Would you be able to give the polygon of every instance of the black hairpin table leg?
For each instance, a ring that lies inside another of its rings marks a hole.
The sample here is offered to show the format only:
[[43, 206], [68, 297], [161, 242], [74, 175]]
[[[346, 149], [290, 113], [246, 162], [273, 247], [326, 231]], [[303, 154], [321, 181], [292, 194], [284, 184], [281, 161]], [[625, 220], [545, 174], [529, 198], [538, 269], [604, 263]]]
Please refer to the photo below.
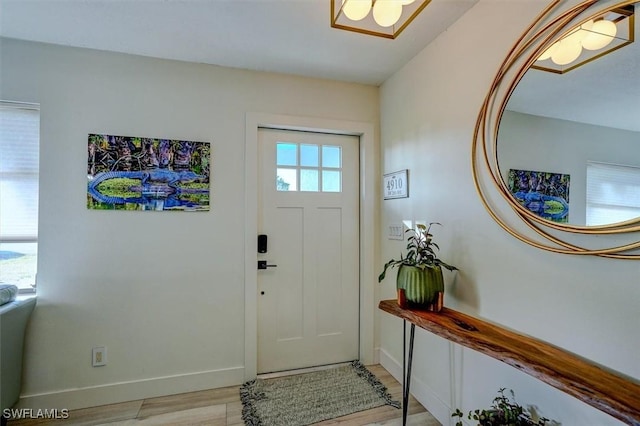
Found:
[[407, 422], [408, 407], [409, 401], [412, 361], [414, 341], [415, 331], [415, 324], [411, 323], [410, 333], [408, 361], [406, 354], [406, 319], [403, 322], [403, 399], [402, 403], [403, 417], [403, 426], [406, 426]]

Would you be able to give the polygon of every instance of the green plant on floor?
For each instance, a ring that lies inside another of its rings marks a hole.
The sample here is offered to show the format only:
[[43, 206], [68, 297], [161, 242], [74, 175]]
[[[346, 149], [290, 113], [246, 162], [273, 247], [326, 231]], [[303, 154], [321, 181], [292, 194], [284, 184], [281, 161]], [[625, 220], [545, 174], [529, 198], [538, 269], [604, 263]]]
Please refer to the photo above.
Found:
[[440, 225], [440, 223], [434, 222], [427, 226], [422, 224], [417, 224], [415, 229], [409, 229], [404, 232], [411, 234], [407, 239], [408, 243], [406, 247], [408, 253], [404, 257], [401, 255], [399, 260], [392, 259], [385, 264], [382, 272], [378, 278], [379, 283], [384, 279], [388, 268], [392, 267], [407, 266], [413, 266], [422, 269], [428, 268], [443, 267], [451, 271], [459, 269], [454, 266], [448, 264], [437, 257], [436, 250], [439, 250], [439, 246], [433, 241], [433, 236], [430, 231], [433, 225]]
[[[510, 397], [505, 394], [506, 388], [501, 388], [498, 392], [498, 396], [495, 397], [490, 408], [486, 409], [478, 409], [468, 412], [467, 419], [476, 421], [478, 426], [544, 426], [548, 424], [549, 419], [541, 418], [536, 421], [532, 417], [522, 406], [515, 402], [514, 392], [509, 389]], [[459, 417], [460, 419], [455, 426], [463, 426], [462, 418], [464, 417], [464, 413], [457, 408], [451, 417]]]

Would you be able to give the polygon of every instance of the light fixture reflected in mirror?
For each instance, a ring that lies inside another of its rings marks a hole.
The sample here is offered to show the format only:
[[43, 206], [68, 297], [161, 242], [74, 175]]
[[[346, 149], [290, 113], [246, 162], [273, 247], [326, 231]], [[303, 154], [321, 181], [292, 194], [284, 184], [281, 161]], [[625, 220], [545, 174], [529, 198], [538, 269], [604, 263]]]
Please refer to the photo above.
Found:
[[393, 39], [397, 37], [422, 10], [429, 4], [431, 0], [331, 0], [331, 27], [371, 35]]
[[[517, 41], [499, 68], [482, 105], [474, 131], [472, 147], [472, 168], [475, 187], [486, 210], [499, 226], [516, 239], [540, 249], [556, 253], [576, 255], [593, 255], [608, 258], [632, 260], [640, 260], [640, 217], [601, 225], [588, 226], [581, 224], [559, 223], [543, 218], [522, 205], [512, 194], [501, 174], [498, 158], [498, 132], [507, 104], [517, 85], [543, 54], [552, 55], [547, 50], [561, 38], [572, 35], [577, 30], [590, 25], [590, 19], [597, 23], [598, 18], [620, 7], [633, 8], [638, 0], [584, 0], [574, 6], [560, 0], [554, 0], [541, 13]], [[593, 68], [599, 69], [603, 78], [611, 77], [599, 65], [610, 65], [604, 60], [593, 64]], [[632, 72], [629, 76], [638, 75]]]
[[632, 6], [613, 9], [598, 17], [591, 19], [572, 29], [564, 36], [546, 49], [531, 68], [561, 74], [565, 73], [634, 42], [634, 10]]

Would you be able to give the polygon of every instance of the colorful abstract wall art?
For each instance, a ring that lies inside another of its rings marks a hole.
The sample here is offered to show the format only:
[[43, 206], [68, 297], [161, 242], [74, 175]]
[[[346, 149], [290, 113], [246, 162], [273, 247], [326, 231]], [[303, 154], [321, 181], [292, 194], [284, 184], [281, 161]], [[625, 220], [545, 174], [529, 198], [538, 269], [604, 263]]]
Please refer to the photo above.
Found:
[[106, 210], [181, 211], [210, 211], [210, 175], [211, 153], [210, 143], [179, 140], [159, 139], [98, 134], [89, 134], [87, 153], [88, 157], [87, 166], [88, 183], [87, 188], [87, 209]]
[[569, 197], [570, 175], [556, 173], [510, 169], [508, 176], [508, 187], [510, 191], [522, 206], [545, 219], [561, 223], [567, 223], [569, 218]]

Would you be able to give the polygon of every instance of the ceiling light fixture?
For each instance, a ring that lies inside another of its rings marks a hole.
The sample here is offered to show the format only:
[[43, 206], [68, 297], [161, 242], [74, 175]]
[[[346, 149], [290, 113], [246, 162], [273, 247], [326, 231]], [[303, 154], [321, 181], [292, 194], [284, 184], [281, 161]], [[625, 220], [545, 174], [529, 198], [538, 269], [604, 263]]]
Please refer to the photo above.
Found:
[[331, 26], [335, 28], [392, 39], [396, 38], [423, 9], [429, 4], [431, 0], [331, 0]]
[[531, 68], [561, 74], [565, 73], [634, 42], [634, 9], [632, 5], [622, 8], [615, 8], [574, 28], [544, 51]]

